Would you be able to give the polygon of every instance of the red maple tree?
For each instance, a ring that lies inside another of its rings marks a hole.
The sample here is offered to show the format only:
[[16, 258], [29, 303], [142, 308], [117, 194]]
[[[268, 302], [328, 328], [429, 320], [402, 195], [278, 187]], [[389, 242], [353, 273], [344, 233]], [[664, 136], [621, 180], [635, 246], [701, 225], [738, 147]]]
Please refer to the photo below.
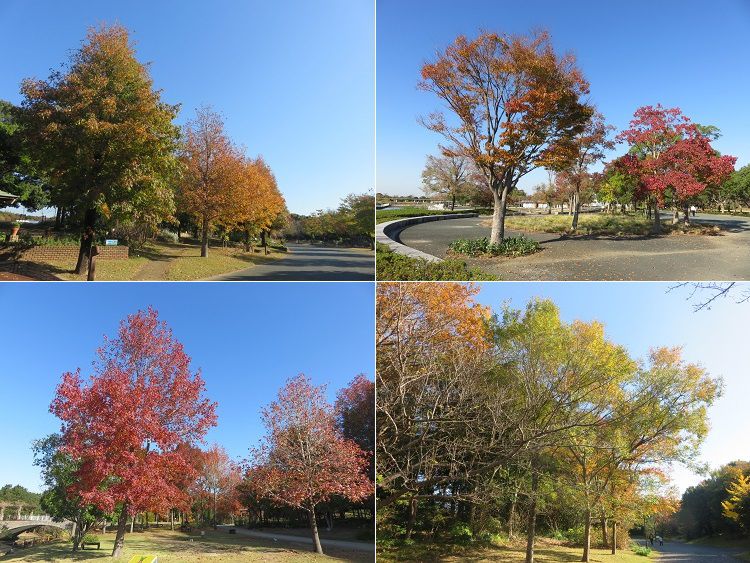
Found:
[[120, 510], [117, 533], [112, 556], [121, 555], [127, 518], [145, 510], [164, 512], [180, 503], [186, 493], [180, 485], [194, 469], [180, 446], [200, 441], [211, 426], [216, 425], [215, 404], [203, 397], [205, 386], [200, 374], [190, 371], [190, 358], [154, 309], [150, 308], [127, 317], [120, 325], [117, 338], [105, 340], [94, 363], [94, 371], [86, 383], [80, 371], [64, 373], [49, 410], [62, 420], [63, 451], [81, 463], [71, 493], [108, 512]]
[[325, 398], [325, 386], [314, 386], [305, 375], [301, 374], [289, 380], [279, 392], [278, 399], [262, 411], [267, 433], [260, 447], [251, 450], [251, 459], [247, 473], [246, 484], [260, 497], [281, 504], [304, 510], [308, 514], [314, 550], [322, 554], [315, 513], [316, 506], [336, 494], [354, 501], [362, 500], [373, 494], [373, 485], [367, 477], [368, 455], [354, 441], [345, 439], [337, 428], [334, 410]]
[[[619, 159], [620, 166], [638, 180], [637, 195], [646, 200], [654, 207], [654, 232], [660, 232], [659, 205], [663, 205], [667, 192], [674, 198], [676, 208], [689, 206], [689, 198], [698, 194], [710, 186], [722, 183], [733, 171], [736, 157], [721, 155], [711, 147], [710, 141], [703, 128], [693, 123], [677, 108], [665, 108], [659, 104], [656, 106], [643, 106], [636, 111], [628, 129], [620, 133], [617, 139], [628, 143], [631, 147], [629, 154]], [[689, 214], [686, 209], [685, 216], [686, 221]]]

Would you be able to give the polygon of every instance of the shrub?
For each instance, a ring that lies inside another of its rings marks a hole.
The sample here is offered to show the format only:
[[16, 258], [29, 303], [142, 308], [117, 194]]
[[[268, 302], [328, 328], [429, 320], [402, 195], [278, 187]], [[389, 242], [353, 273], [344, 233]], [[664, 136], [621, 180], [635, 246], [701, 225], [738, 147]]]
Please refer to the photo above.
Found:
[[473, 533], [471, 529], [467, 524], [463, 523], [455, 523], [451, 528], [449, 533], [450, 537], [454, 542], [459, 543], [467, 543], [471, 541], [473, 537]]
[[376, 256], [377, 279], [385, 281], [456, 281], [479, 280], [494, 280], [498, 278], [474, 269], [469, 269], [463, 261], [457, 260], [447, 260], [440, 262], [433, 262], [423, 259], [414, 259], [391, 251], [386, 245], [378, 244]]
[[561, 539], [569, 543], [576, 545], [583, 545], [584, 541], [585, 531], [582, 525], [574, 528], [570, 528], [561, 534], [562, 538]]
[[82, 538], [82, 543], [99, 543], [100, 541], [99, 537], [97, 535], [91, 534], [87, 534]]
[[650, 547], [637, 545], [634, 544], [632, 547], [632, 551], [637, 555], [644, 556], [648, 557], [651, 554], [652, 550]]
[[449, 244], [449, 250], [456, 253], [472, 256], [499, 256], [499, 255], [515, 257], [530, 254], [539, 251], [541, 247], [539, 243], [521, 234], [520, 236], [507, 238], [497, 244], [491, 244], [486, 237], [479, 239], [460, 239], [453, 241]]
[[177, 243], [179, 241], [177, 233], [174, 232], [167, 229], [161, 229], [157, 236], [157, 239], [163, 242]]

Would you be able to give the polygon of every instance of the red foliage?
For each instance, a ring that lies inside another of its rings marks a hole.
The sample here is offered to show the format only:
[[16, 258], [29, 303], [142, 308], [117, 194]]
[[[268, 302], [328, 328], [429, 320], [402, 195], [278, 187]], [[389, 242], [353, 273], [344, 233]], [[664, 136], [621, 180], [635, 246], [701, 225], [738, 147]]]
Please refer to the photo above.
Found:
[[663, 202], [665, 190], [672, 189], [677, 200], [682, 201], [701, 192], [709, 186], [721, 184], [734, 171], [735, 156], [721, 156], [711, 147], [709, 139], [676, 108], [667, 109], [658, 105], [639, 108], [636, 112], [629, 128], [618, 135], [618, 140], [627, 141], [633, 148], [629, 154], [619, 159], [620, 164], [630, 174], [638, 178], [640, 195], [653, 195], [659, 202]]
[[201, 440], [209, 428], [216, 424], [215, 404], [202, 396], [205, 386], [200, 374], [191, 372], [189, 357], [164, 323], [159, 321], [156, 311], [150, 308], [145, 312], [139, 311], [122, 322], [116, 340], [106, 338], [94, 366], [94, 373], [86, 384], [79, 371], [65, 373], [49, 410], [62, 420], [63, 450], [81, 462], [77, 480], [71, 492], [106, 511], [112, 511], [123, 503], [131, 515], [144, 510], [164, 511], [185, 503], [184, 477], [194, 473], [185, 445]]
[[373, 494], [374, 489], [366, 474], [369, 456], [354, 441], [345, 439], [337, 428], [333, 409], [324, 396], [325, 386], [314, 386], [306, 376], [301, 374], [291, 380], [279, 391], [278, 399], [262, 411], [267, 434], [261, 447], [252, 450], [252, 459], [247, 476], [249, 486], [259, 496], [281, 504], [312, 511], [318, 503], [327, 501], [333, 495], [339, 495], [354, 501], [362, 500]]

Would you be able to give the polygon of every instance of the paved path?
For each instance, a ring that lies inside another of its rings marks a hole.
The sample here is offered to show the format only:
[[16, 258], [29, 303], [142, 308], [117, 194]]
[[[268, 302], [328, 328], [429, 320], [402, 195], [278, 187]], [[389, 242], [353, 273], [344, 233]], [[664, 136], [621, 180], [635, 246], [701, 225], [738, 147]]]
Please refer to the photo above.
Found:
[[659, 553], [658, 561], [666, 563], [726, 563], [740, 561], [733, 556], [746, 551], [741, 549], [720, 548], [716, 547], [688, 544], [680, 542], [665, 542], [663, 546], [655, 545], [654, 550]]
[[[469, 264], [506, 280], [750, 280], [750, 217], [698, 214], [692, 221], [721, 223], [726, 229], [724, 236], [705, 236], [679, 235], [631, 238], [597, 237], [561, 238], [558, 234], [542, 233], [525, 233], [530, 237], [542, 243], [543, 251], [520, 258], [466, 259]], [[417, 225], [406, 228], [399, 235], [400, 242], [433, 255], [445, 257], [449, 242], [461, 238], [477, 238], [489, 236], [489, 216], [475, 218], [455, 219]], [[521, 234], [514, 231], [506, 231], [507, 237]], [[666, 221], [670, 214], [663, 214]]]
[[288, 255], [263, 264], [258, 264], [247, 269], [220, 275], [209, 279], [217, 281], [249, 281], [253, 280], [300, 281], [337, 281], [374, 280], [374, 252], [364, 249], [334, 248], [292, 243], [286, 245], [289, 250]]
[[[308, 537], [273, 533], [274, 532], [264, 532], [236, 527], [236, 534], [263, 539], [270, 539], [276, 541], [287, 543], [301, 543], [312, 547], [312, 539], [309, 535]], [[374, 542], [365, 542], [342, 540], [321, 539], [321, 544], [324, 549], [333, 547], [334, 548], [375, 553], [375, 546]], [[227, 530], [233, 526], [217, 526], [221, 529]]]

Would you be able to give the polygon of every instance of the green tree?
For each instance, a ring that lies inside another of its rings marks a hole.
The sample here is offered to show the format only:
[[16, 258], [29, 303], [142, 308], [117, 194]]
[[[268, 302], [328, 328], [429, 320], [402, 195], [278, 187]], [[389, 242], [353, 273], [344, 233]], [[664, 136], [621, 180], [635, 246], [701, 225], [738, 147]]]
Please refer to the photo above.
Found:
[[33, 442], [34, 464], [41, 467], [43, 481], [46, 488], [41, 497], [41, 508], [57, 521], [69, 520], [73, 522], [75, 527], [72, 535], [73, 543], [73, 552], [77, 551], [84, 536], [96, 523], [105, 517], [104, 513], [92, 505], [86, 503], [78, 496], [70, 492], [71, 486], [76, 482], [79, 464], [68, 455], [60, 451], [62, 443], [60, 435], [52, 434]]
[[83, 46], [73, 53], [64, 71], [54, 71], [47, 80], [28, 79], [23, 81], [22, 124], [31, 149], [61, 190], [59, 205], [65, 205], [82, 228], [81, 247], [75, 272], [82, 273], [87, 261], [90, 279], [94, 278], [94, 241], [105, 226], [156, 224], [170, 217], [174, 211], [173, 184], [177, 168], [175, 152], [179, 131], [173, 123], [179, 107], [163, 103], [160, 91], [155, 90], [147, 66], [137, 60], [127, 30], [120, 25], [104, 26], [89, 29]]

